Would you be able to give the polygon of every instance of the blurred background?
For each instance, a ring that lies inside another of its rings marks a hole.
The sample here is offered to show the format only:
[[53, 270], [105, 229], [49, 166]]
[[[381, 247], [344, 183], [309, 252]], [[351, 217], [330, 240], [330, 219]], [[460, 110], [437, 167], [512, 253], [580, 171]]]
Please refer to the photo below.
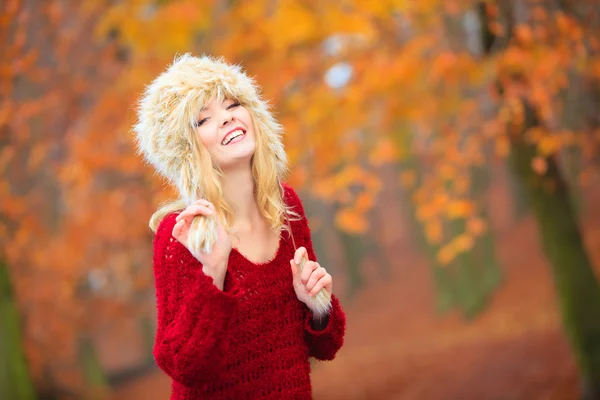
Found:
[[309, 0], [44, 0], [1, 0], [0, 13], [0, 400], [101, 399], [168, 399], [169, 379], [155, 367], [151, 352], [155, 326], [151, 233], [146, 224], [159, 203], [176, 195], [135, 153], [131, 131], [139, 93], [180, 53], [209, 54], [243, 66], [262, 87], [286, 133], [284, 142], [292, 166], [288, 181], [300, 194], [307, 212], [319, 261], [330, 270], [348, 317], [346, 343], [334, 361], [313, 363], [314, 399], [556, 399], [600, 399], [600, 289], [596, 275], [600, 267], [600, 153], [600, 2], [589, 0], [378, 0], [313, 1]]

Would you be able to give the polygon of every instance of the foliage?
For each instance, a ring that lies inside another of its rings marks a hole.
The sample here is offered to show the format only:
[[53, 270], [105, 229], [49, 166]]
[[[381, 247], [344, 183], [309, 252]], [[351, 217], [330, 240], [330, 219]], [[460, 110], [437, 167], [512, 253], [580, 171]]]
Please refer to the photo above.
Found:
[[151, 0], [74, 2], [50, 0], [36, 6], [21, 0], [5, 0], [0, 8], [0, 85], [0, 241], [6, 255], [24, 328], [27, 353], [34, 376], [41, 386], [46, 375], [68, 387], [81, 387], [77, 356], [80, 334], [110, 328], [112, 320], [148, 315], [150, 241], [146, 223], [156, 204], [172, 195], [141, 162], [133, 150], [129, 128], [134, 120], [132, 106], [143, 87], [179, 52], [209, 53], [243, 65], [264, 89], [286, 131], [286, 148], [292, 165], [291, 184], [335, 205], [337, 226], [350, 235], [369, 233], [369, 215], [383, 186], [375, 169], [388, 162], [412, 166], [399, 173], [398, 181], [411, 196], [425, 236], [437, 252], [437, 262], [448, 265], [473, 249], [488, 230], [484, 201], [472, 184], [473, 170], [494, 159], [501, 160], [511, 153], [511, 135], [517, 134], [523, 113], [521, 99], [526, 98], [539, 116], [541, 124], [523, 134], [537, 148], [530, 167], [542, 178], [547, 171], [549, 158], [563, 159], [574, 150], [582, 161], [571, 174], [573, 186], [590, 184], [595, 178], [600, 131], [597, 117], [600, 68], [597, 2], [520, 0], [510, 9], [501, 1], [407, 0], [324, 2], [293, 0], [225, 1]]

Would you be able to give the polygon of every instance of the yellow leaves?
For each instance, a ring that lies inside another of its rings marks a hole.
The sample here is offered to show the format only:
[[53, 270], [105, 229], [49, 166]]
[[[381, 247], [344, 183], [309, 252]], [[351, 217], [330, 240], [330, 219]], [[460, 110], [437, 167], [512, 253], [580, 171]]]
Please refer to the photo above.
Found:
[[266, 35], [271, 45], [274, 52], [280, 52], [294, 45], [307, 42], [316, 36], [319, 32], [315, 19], [315, 15], [301, 5], [303, 3], [292, 0], [281, 0], [276, 3], [277, 7], [272, 17], [264, 25]]
[[406, 0], [382, 0], [378, 1], [362, 0], [355, 1], [355, 5], [358, 11], [365, 14], [375, 16], [384, 19], [390, 18], [394, 12], [405, 11], [408, 7], [410, 3]]
[[213, 13], [210, 4], [199, 4], [192, 0], [173, 1], [162, 5], [157, 5], [147, 0], [138, 0], [129, 2], [122, 2], [115, 6], [105, 13], [103, 19], [96, 32], [97, 36], [104, 37], [115, 27], [119, 27], [119, 39], [126, 44], [128, 44], [131, 51], [142, 54], [155, 53], [171, 58], [175, 52], [186, 52], [193, 48], [193, 42], [197, 32], [206, 29], [209, 25]]
[[377, 37], [377, 32], [372, 23], [370, 16], [366, 13], [348, 12], [341, 7], [337, 2], [325, 2], [320, 5], [321, 22], [324, 30], [331, 34], [348, 33], [360, 34], [369, 42]]

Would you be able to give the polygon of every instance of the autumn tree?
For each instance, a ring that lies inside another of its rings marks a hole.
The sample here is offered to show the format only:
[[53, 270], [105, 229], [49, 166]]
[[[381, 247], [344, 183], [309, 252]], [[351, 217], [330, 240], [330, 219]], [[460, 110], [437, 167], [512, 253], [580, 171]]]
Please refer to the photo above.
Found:
[[[120, 96], [113, 84], [127, 62], [126, 50], [118, 43], [116, 30], [99, 32], [100, 21], [110, 8], [110, 2], [33, 2], [10, 0], [0, 4], [0, 47], [3, 60], [0, 77], [0, 193], [1, 201], [0, 240], [1, 244], [0, 287], [2, 330], [0, 349], [10, 349], [0, 357], [0, 392], [21, 394], [11, 398], [33, 398], [34, 391], [41, 396], [80, 396], [90, 390], [95, 395], [102, 395], [106, 381], [94, 346], [95, 332], [109, 329], [113, 320], [135, 315], [151, 315], [148, 304], [151, 279], [148, 275], [147, 262], [150, 246], [146, 221], [150, 206], [141, 201], [149, 192], [149, 185], [123, 127], [127, 125], [123, 112], [131, 103], [133, 97]], [[35, 391], [28, 382], [28, 374], [34, 379]], [[27, 359], [27, 370], [22, 366], [21, 359]], [[25, 349], [24, 358], [18, 350]]]
[[[582, 201], [578, 188], [591, 181], [597, 169], [599, 68], [596, 2], [552, 1], [386, 1], [312, 2], [292, 0], [239, 2], [211, 1], [48, 2], [37, 8], [29, 2], [13, 0], [1, 4], [0, 34], [3, 57], [11, 61], [2, 66], [2, 101], [0, 105], [2, 222], [0, 238], [20, 319], [30, 368], [39, 388], [45, 375], [67, 387], [82, 388], [78, 353], [83, 355], [90, 380], [101, 383], [89, 335], [112, 316], [148, 313], [150, 242], [146, 222], [157, 202], [171, 196], [134, 154], [128, 132], [137, 95], [179, 52], [209, 53], [243, 65], [260, 84], [286, 130], [286, 147], [292, 167], [291, 184], [337, 211], [332, 218], [350, 247], [370, 232], [371, 213], [383, 185], [376, 170], [386, 164], [398, 169], [398, 194], [409, 201], [424, 248], [430, 252], [436, 285], [449, 296], [445, 301], [472, 317], [481, 311], [501, 280], [494, 254], [485, 198], [490, 167], [508, 161], [515, 168], [513, 178], [531, 204], [557, 285], [562, 314], [589, 398], [597, 395], [599, 385], [597, 283], [583, 245], [572, 201]], [[360, 264], [350, 270], [360, 278]], [[93, 309], [96, 319], [85, 318]], [[355, 261], [364, 254], [349, 254]]]

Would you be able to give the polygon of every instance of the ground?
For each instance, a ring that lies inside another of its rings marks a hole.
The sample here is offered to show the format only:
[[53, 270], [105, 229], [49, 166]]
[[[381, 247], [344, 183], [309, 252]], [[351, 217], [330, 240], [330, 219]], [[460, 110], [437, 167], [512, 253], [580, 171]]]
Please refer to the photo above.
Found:
[[[540, 246], [534, 220], [529, 217], [500, 228], [497, 234], [497, 248], [504, 273], [504, 284], [495, 294], [487, 310], [473, 321], [463, 321], [456, 312], [440, 317], [434, 312], [434, 295], [428, 270], [422, 258], [408, 247], [395, 251], [402, 254], [391, 272], [392, 279], [372, 279], [353, 301], [344, 304], [348, 319], [347, 333], [344, 346], [334, 361], [316, 363], [312, 375], [315, 399], [470, 400], [576, 400], [579, 394], [577, 371], [561, 326], [549, 268]], [[148, 376], [122, 386], [116, 392], [114, 400], [145, 399], [168, 399], [170, 391], [169, 380], [158, 370]], [[600, 235], [597, 230], [599, 215], [590, 215], [585, 226], [587, 244], [596, 265], [600, 264]]]

